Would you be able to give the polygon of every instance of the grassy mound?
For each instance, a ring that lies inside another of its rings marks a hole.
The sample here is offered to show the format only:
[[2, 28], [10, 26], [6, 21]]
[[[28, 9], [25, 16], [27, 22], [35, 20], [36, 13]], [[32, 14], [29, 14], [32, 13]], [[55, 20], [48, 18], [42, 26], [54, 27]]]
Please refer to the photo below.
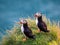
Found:
[[29, 26], [32, 30], [33, 34], [37, 37], [36, 38], [35, 40], [29, 39], [25, 41], [22, 41], [23, 37], [24, 38], [23, 34], [22, 34], [20, 29], [20, 25], [16, 24], [11, 30], [7, 30], [7, 33], [2, 39], [1, 45], [60, 45], [60, 31], [58, 30], [60, 30], [56, 23], [55, 22], [51, 23], [50, 20], [46, 19], [47, 18], [43, 16], [43, 22], [44, 20], [48, 27], [48, 31], [49, 30], [51, 31], [48, 33], [40, 32], [42, 33], [37, 33], [37, 27], [35, 23], [35, 20], [30, 18], [27, 19]]

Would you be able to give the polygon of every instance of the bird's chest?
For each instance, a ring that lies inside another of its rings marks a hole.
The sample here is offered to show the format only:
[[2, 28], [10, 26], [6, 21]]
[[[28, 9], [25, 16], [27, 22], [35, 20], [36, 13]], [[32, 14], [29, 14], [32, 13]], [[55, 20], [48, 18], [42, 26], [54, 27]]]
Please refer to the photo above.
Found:
[[21, 29], [22, 34], [24, 32], [24, 28], [22, 24]]
[[38, 19], [36, 17], [36, 26], [38, 23]]

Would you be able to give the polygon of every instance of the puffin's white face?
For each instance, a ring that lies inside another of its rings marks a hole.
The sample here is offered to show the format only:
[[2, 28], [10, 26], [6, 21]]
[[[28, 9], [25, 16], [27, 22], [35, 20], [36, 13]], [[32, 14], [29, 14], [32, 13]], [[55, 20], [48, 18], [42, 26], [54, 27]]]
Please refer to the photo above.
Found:
[[26, 24], [28, 22], [26, 20], [22, 20], [21, 19], [20, 24]]
[[41, 16], [41, 13], [37, 13], [33, 16], [35, 16], [35, 18], [37, 18]]

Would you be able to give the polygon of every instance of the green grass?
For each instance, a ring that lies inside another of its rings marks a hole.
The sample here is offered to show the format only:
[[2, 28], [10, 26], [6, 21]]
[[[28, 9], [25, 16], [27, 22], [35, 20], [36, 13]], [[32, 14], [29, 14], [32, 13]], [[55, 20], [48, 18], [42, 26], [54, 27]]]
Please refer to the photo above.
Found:
[[25, 40], [27, 41], [22, 41], [23, 37], [24, 38], [23, 34], [22, 34], [20, 29], [20, 25], [16, 24], [11, 30], [7, 30], [6, 34], [7, 33], [2, 39], [1, 44], [2, 45], [60, 45], [60, 36], [59, 38], [60, 34], [60, 31], [58, 30], [60, 30], [56, 24], [57, 23], [53, 23], [53, 24], [48, 20], [47, 20], [45, 16], [44, 19], [43, 19], [47, 25], [48, 26], [48, 30], [50, 30], [50, 32], [49, 33], [45, 33], [43, 32], [37, 33], [37, 29], [38, 30], [35, 24], [35, 20], [33, 19], [28, 18], [27, 20], [30, 28], [31, 28], [33, 33], [36, 37], [36, 39], [35, 40], [29, 39]]

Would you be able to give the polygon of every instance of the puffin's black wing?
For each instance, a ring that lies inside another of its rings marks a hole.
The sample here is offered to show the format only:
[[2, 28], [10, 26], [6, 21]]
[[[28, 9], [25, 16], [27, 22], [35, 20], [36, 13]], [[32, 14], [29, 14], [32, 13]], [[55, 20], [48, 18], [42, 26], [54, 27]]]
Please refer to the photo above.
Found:
[[29, 38], [35, 39], [34, 38], [34, 34], [33, 36], [32, 32], [30, 28], [27, 28], [24, 32], [25, 35]]
[[50, 32], [47, 30], [47, 25], [43, 22], [42, 22], [38, 24], [38, 28], [42, 31], [46, 32]]
[[47, 30], [47, 24], [46, 26], [45, 22], [43, 22], [41, 23], [44, 29]]

